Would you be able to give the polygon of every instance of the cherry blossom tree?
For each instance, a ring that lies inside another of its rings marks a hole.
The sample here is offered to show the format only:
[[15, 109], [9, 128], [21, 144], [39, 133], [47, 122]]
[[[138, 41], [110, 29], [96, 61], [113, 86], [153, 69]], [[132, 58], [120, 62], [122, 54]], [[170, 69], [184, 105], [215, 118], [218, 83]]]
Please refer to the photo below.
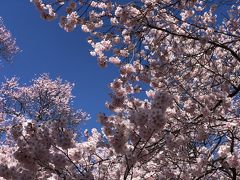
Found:
[[[14, 80], [9, 81], [3, 86], [2, 91], [4, 102], [2, 106], [6, 115], [6, 119], [17, 123], [9, 128], [9, 143], [8, 148], [3, 148], [2, 153], [3, 158], [0, 172], [1, 176], [7, 179], [12, 179], [23, 176], [32, 179], [44, 179], [48, 178], [59, 179], [145, 179], [149, 180], [158, 179], [240, 179], [240, 99], [239, 95], [240, 87], [240, 33], [239, 24], [240, 4], [239, 0], [229, 1], [211, 0], [207, 1], [199, 0], [145, 0], [120, 4], [105, 0], [94, 1], [82, 0], [77, 1], [69, 0], [32, 0], [43, 18], [47, 20], [59, 19], [60, 27], [68, 32], [79, 26], [85, 32], [89, 33], [88, 43], [93, 47], [91, 55], [96, 56], [100, 66], [104, 67], [108, 64], [115, 64], [119, 69], [119, 77], [109, 85], [112, 90], [111, 101], [105, 104], [113, 112], [111, 116], [99, 114], [99, 120], [102, 124], [101, 133], [93, 128], [92, 133], [84, 132], [85, 140], [75, 141], [73, 130], [69, 128], [75, 121], [73, 113], [66, 104], [68, 95], [57, 98], [55, 93], [49, 93], [51, 102], [49, 108], [42, 107], [39, 91], [31, 90], [35, 86], [28, 88], [18, 88]], [[50, 92], [55, 92], [52, 82], [48, 87]], [[48, 78], [42, 76], [35, 84], [41, 81]]]
[[[3, 84], [0, 90], [1, 94], [1, 115], [2, 113], [1, 126], [5, 132], [5, 137], [0, 149], [0, 157], [1, 161], [0, 168], [0, 177], [7, 179], [42, 179], [58, 177], [72, 179], [79, 179], [83, 176], [87, 178], [90, 174], [82, 168], [75, 164], [76, 157], [73, 159], [77, 147], [76, 140], [77, 125], [88, 118], [88, 115], [80, 110], [76, 110], [72, 108], [71, 104], [73, 97], [71, 93], [73, 85], [63, 81], [60, 79], [52, 80], [45, 74], [34, 80], [30, 86], [20, 86], [16, 78], [8, 80]], [[77, 150], [82, 151], [82, 148]]]

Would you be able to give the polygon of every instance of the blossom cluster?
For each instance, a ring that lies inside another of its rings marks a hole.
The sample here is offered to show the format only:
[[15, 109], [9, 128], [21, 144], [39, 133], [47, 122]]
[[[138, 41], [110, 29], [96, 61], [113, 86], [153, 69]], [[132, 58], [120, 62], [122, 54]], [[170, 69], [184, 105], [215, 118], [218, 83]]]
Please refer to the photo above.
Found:
[[13, 39], [11, 34], [6, 28], [3, 23], [3, 21], [1, 17], [0, 18], [0, 57], [6, 60], [11, 60], [14, 55], [18, 53], [20, 49], [19, 48], [16, 44], [16, 43], [15, 39]]
[[53, 9], [51, 5], [50, 4], [46, 4], [46, 5], [41, 1], [43, 0], [30, 0], [30, 2], [33, 2], [40, 13], [42, 18], [46, 20], [50, 20], [49, 21], [54, 19], [56, 18], [56, 14]]

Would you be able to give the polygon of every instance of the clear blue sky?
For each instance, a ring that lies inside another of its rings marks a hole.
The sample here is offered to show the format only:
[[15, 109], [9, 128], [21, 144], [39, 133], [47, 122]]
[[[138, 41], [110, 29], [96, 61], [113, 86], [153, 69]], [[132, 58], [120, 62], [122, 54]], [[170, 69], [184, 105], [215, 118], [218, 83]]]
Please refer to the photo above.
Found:
[[60, 78], [76, 84], [73, 93], [76, 97], [74, 102], [74, 106], [81, 108], [90, 114], [92, 118], [87, 124], [87, 127], [95, 127], [100, 125], [96, 125], [96, 117], [99, 112], [104, 112], [108, 114], [105, 103], [109, 98], [108, 94], [111, 92], [108, 85], [113, 79], [117, 77], [118, 73], [117, 69], [113, 67], [102, 69], [98, 66], [95, 58], [88, 55], [91, 48], [86, 42], [87, 35], [78, 28], [73, 32], [68, 33], [59, 28], [57, 21], [51, 22], [47, 22], [41, 19], [33, 4], [31, 4], [29, 0], [1, 0], [0, 7], [0, 16], [3, 18], [5, 26], [11, 31], [22, 51], [21, 53], [14, 57], [12, 65], [4, 63], [0, 70], [0, 81], [2, 82], [5, 77], [9, 77], [16, 76], [20, 78], [20, 82], [27, 83], [33, 78], [37, 77], [43, 73], [48, 73], [51, 78], [62, 77]]

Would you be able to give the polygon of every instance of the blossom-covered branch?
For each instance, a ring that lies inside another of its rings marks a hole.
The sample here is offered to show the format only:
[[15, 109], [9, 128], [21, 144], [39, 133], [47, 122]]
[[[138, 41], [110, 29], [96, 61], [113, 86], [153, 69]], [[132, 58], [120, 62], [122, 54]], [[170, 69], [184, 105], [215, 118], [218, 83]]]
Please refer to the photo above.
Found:
[[15, 39], [13, 39], [11, 34], [6, 28], [3, 23], [3, 21], [1, 17], [0, 18], [0, 58], [3, 58], [5, 60], [11, 60], [14, 55], [18, 53], [20, 49], [19, 48], [16, 44], [16, 43]]

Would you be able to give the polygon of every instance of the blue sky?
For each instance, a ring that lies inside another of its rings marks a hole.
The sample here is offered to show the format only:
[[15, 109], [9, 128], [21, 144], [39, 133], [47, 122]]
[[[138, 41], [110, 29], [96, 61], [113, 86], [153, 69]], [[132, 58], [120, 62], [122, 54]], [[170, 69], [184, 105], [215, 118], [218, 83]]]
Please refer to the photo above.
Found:
[[109, 113], [105, 107], [105, 103], [109, 98], [108, 94], [111, 92], [107, 85], [118, 75], [118, 71], [115, 67], [110, 67], [103, 69], [99, 67], [95, 58], [90, 56], [89, 52], [91, 48], [86, 42], [87, 35], [78, 28], [73, 32], [68, 33], [59, 28], [57, 21], [51, 22], [47, 22], [41, 19], [33, 4], [31, 4], [29, 0], [22, 1], [18, 0], [1, 0], [0, 7], [0, 16], [3, 18], [5, 26], [10, 30], [17, 41], [18, 46], [21, 48], [22, 52], [15, 56], [11, 64], [4, 63], [0, 70], [0, 80], [3, 81], [5, 77], [9, 78], [10, 77], [15, 76], [20, 78], [20, 82], [27, 83], [32, 79], [37, 77], [43, 73], [48, 73], [51, 78], [61, 77], [64, 80], [75, 83], [75, 87], [73, 93], [76, 97], [74, 102], [74, 106], [81, 108], [90, 114], [92, 118], [87, 124], [87, 127], [99, 127], [96, 123], [96, 117], [99, 112]]

